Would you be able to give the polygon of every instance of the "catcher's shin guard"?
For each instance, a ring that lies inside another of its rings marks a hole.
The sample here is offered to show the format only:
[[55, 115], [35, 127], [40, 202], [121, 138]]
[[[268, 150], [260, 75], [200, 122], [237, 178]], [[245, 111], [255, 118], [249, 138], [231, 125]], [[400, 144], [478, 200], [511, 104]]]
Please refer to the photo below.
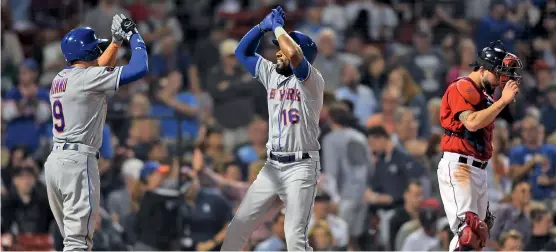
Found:
[[466, 226], [460, 231], [459, 238], [459, 242], [460, 246], [467, 247], [476, 250], [481, 249], [485, 247], [488, 239], [488, 228], [487, 224], [478, 217], [478, 215], [472, 212], [466, 212], [465, 217], [465, 222]]

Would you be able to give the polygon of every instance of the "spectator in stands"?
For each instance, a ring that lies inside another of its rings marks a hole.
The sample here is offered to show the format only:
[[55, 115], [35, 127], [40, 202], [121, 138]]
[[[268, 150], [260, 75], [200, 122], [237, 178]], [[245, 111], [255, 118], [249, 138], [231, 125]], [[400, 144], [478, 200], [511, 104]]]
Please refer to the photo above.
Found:
[[114, 134], [118, 139], [123, 140], [127, 139], [128, 135], [128, 128], [130, 124], [130, 118], [127, 117], [130, 115], [130, 108], [132, 97], [131, 91], [130, 87], [133, 85], [126, 85], [118, 87], [118, 92], [108, 99], [107, 118], [106, 123], [109, 124]]
[[284, 228], [285, 218], [285, 209], [282, 209], [274, 218], [272, 228], [273, 235], [269, 238], [261, 242], [253, 251], [282, 251], [286, 249], [285, 234]]
[[[393, 244], [391, 249], [395, 250], [400, 251], [405, 243], [407, 237], [416, 231], [421, 228], [421, 224], [419, 218], [415, 218], [408, 221], [402, 225], [396, 235], [395, 242], [394, 246]], [[425, 208], [433, 208], [439, 211], [441, 205], [439, 200], [430, 198], [423, 201], [420, 207], [419, 212]], [[442, 218], [437, 220], [438, 224], [443, 227], [447, 224], [447, 218]], [[448, 242], [449, 244], [449, 239]]]
[[338, 0], [326, 0], [324, 5], [322, 9], [321, 19], [323, 24], [327, 26], [332, 27], [338, 34], [343, 34], [348, 25], [348, 18], [344, 6], [340, 5]]
[[367, 128], [373, 127], [380, 126], [384, 128], [388, 134], [393, 134], [395, 127], [394, 119], [393, 119], [395, 111], [401, 106], [402, 101], [402, 95], [399, 90], [387, 88], [382, 91], [381, 96], [381, 103], [380, 112], [374, 114], [367, 120], [366, 124]]
[[196, 251], [204, 251], [219, 250], [222, 243], [225, 237], [227, 227], [233, 216], [232, 206], [229, 203], [222, 195], [210, 192], [205, 188], [200, 187], [198, 177], [193, 173], [188, 173], [189, 181], [186, 181], [189, 185], [185, 193], [185, 204], [182, 204], [180, 208], [181, 216], [183, 216], [183, 228], [181, 241], [181, 250], [187, 250], [196, 249]]
[[531, 218], [533, 223], [531, 239], [523, 251], [539, 251], [543, 250], [548, 251], [545, 247], [551, 239], [550, 230], [553, 226], [553, 215], [550, 211], [543, 209], [535, 209], [531, 211]]
[[457, 53], [457, 65], [453, 66], [448, 72], [445, 83], [447, 85], [459, 77], [463, 76], [467, 76], [468, 74], [472, 72], [473, 68], [468, 65], [473, 63], [477, 54], [476, 51], [476, 47], [472, 39], [468, 38], [464, 38], [459, 41]]
[[510, 22], [507, 18], [508, 13], [505, 0], [494, 0], [490, 2], [489, 10], [490, 10], [489, 16], [483, 17], [479, 24], [475, 28], [475, 41], [478, 48], [483, 48], [489, 45], [490, 41], [502, 40], [508, 51], [513, 51], [513, 41], [522, 31], [523, 27], [518, 24]]
[[[312, 6], [306, 10], [305, 19], [296, 29], [301, 32], [312, 38], [316, 38], [326, 25], [323, 24], [322, 7], [318, 6]], [[336, 45], [336, 43], [333, 44]]]
[[323, 193], [316, 196], [313, 208], [313, 214], [312, 218], [309, 223], [308, 228], [310, 231], [319, 221], [326, 221], [330, 228], [335, 247], [340, 250], [348, 249], [347, 248], [350, 236], [349, 231], [349, 227], [347, 223], [341, 218], [331, 212], [331, 206], [330, 197], [327, 193]]
[[135, 232], [137, 239], [133, 249], [138, 251], [151, 250], [174, 250], [179, 248], [178, 243], [180, 231], [176, 219], [179, 212], [180, 196], [176, 188], [170, 189], [164, 185], [165, 179], [167, 175], [174, 172], [169, 165], [154, 161], [150, 161], [145, 163], [143, 168], [140, 173], [140, 181], [144, 184], [146, 191], [142, 198], [135, 222]]
[[138, 184], [141, 170], [145, 164], [141, 160], [133, 158], [125, 161], [122, 165], [122, 169], [121, 173], [124, 181], [124, 187], [120, 189], [114, 191], [109, 194], [107, 198], [107, 210], [111, 213], [112, 217], [116, 222], [120, 222], [121, 219], [129, 215], [132, 211], [132, 198]]
[[329, 251], [333, 250], [336, 246], [330, 226], [326, 220], [320, 220], [311, 228], [308, 235], [308, 239], [309, 243], [313, 246], [315, 251]]
[[197, 80], [191, 79], [188, 72], [190, 65], [190, 57], [187, 52], [171, 36], [167, 36], [158, 40], [160, 44], [160, 49], [150, 57], [149, 62], [150, 72], [154, 78], [161, 78], [168, 75], [173, 71], [178, 71], [182, 73], [182, 81], [186, 84], [183, 86], [195, 90], [199, 89]]
[[336, 100], [348, 100], [354, 104], [354, 114], [361, 125], [365, 125], [366, 120], [376, 111], [377, 104], [377, 100], [373, 91], [368, 87], [361, 84], [360, 74], [355, 65], [349, 64], [344, 64], [342, 67], [342, 87], [336, 88]]
[[[350, 19], [350, 23], [355, 27], [362, 27], [360, 28], [371, 41], [388, 41], [394, 38], [394, 31], [399, 22], [398, 17], [392, 7], [387, 3], [389, 2], [384, 0], [368, 1], [360, 1], [352, 1], [346, 5], [346, 9], [347, 15]], [[360, 18], [364, 16], [367, 18]]]
[[533, 66], [533, 70], [534, 78], [531, 82], [525, 82], [526, 86], [524, 88], [525, 97], [520, 101], [535, 105], [541, 107], [541, 108], [549, 102], [548, 98], [548, 92], [550, 92], [549, 88], [550, 89], [554, 82], [554, 75], [551, 68], [546, 61], [542, 60], [537, 60]]
[[[147, 97], [141, 94], [135, 94], [131, 100], [129, 113], [132, 119], [130, 120], [128, 128], [128, 137], [125, 142], [128, 146], [136, 150], [141, 148], [142, 145], [147, 145], [159, 138], [159, 122], [153, 119], [145, 118], [148, 116], [151, 109], [151, 104]], [[140, 159], [145, 157], [143, 155]]]
[[101, 38], [111, 38], [111, 26], [112, 20], [114, 15], [119, 14], [123, 14], [127, 17], [132, 17], [128, 11], [121, 7], [120, 0], [99, 0], [98, 5], [94, 8], [90, 9], [85, 15], [84, 21], [82, 26], [88, 26], [95, 30], [97, 36]]
[[375, 172], [370, 183], [370, 187], [366, 192], [364, 197], [367, 202], [373, 205], [389, 209], [395, 208], [403, 204], [403, 194], [407, 185], [411, 179], [410, 175], [407, 173], [408, 167], [413, 165], [413, 158], [403, 151], [393, 143], [390, 136], [382, 126], [369, 128], [367, 133], [368, 141], [370, 147], [376, 160], [376, 165]]
[[14, 84], [17, 80], [18, 67], [24, 59], [24, 54], [21, 42], [16, 33], [13, 32], [10, 27], [11, 23], [6, 12], [4, 8], [2, 10], [2, 19], [0, 24], [1, 28], [1, 36], [2, 42], [1, 49], [2, 53], [1, 58], [1, 68], [2, 84], [1, 91], [2, 89], [2, 94], [12, 88]]
[[212, 127], [207, 130], [207, 132], [203, 142], [204, 153], [207, 159], [207, 165], [211, 167], [215, 171], [219, 173], [224, 173], [224, 164], [228, 162], [233, 160], [233, 156], [229, 152], [225, 151], [224, 146], [224, 133], [220, 128], [216, 127]]
[[531, 194], [531, 186], [525, 181], [513, 183], [512, 189], [511, 202], [503, 205], [494, 214], [497, 218], [491, 231], [490, 236], [489, 247], [496, 249], [500, 248], [505, 245], [503, 241], [500, 243], [496, 242], [503, 239], [503, 232], [509, 230], [514, 229], [520, 232], [523, 239], [520, 241], [524, 244], [528, 244], [532, 231], [532, 224], [529, 215], [526, 211], [526, 207], [530, 204]]
[[356, 238], [362, 234], [363, 230], [364, 219], [366, 214], [366, 205], [362, 201], [362, 197], [369, 178], [372, 177], [374, 170], [371, 162], [370, 151], [366, 143], [365, 135], [350, 127], [350, 121], [351, 117], [344, 106], [340, 105], [333, 105], [329, 109], [331, 132], [322, 139], [323, 161], [323, 168], [326, 179], [325, 189], [331, 197], [334, 204], [338, 206], [338, 215], [347, 222], [350, 228], [350, 238], [352, 246]]
[[426, 100], [420, 87], [415, 82], [407, 70], [401, 67], [399, 67], [392, 70], [388, 76], [388, 80], [386, 88], [390, 88], [398, 90], [401, 90], [402, 96], [402, 105], [409, 107], [413, 111], [413, 115], [418, 122], [418, 138], [427, 138], [430, 133], [429, 119]]
[[437, 234], [437, 227], [438, 213], [437, 209], [433, 208], [424, 208], [419, 211], [419, 220], [421, 227], [417, 230], [410, 234], [406, 239], [401, 251], [430, 251], [440, 245], [440, 240]]
[[547, 98], [547, 103], [541, 105], [541, 120], [542, 124], [545, 128], [547, 136], [556, 132], [556, 118], [550, 115], [556, 114], [556, 85], [552, 85], [545, 90]]
[[177, 18], [170, 14], [171, 9], [168, 9], [169, 5], [166, 3], [169, 1], [149, 1], [148, 8], [149, 12], [148, 19], [138, 24], [138, 28], [141, 32], [144, 39], [147, 45], [155, 54], [164, 50], [167, 45], [164, 41], [170, 40], [179, 45], [183, 42], [184, 34], [180, 23]]
[[[512, 180], [509, 175], [510, 171], [510, 161], [506, 154], [507, 150], [508, 140], [502, 131], [502, 128], [498, 127], [494, 128], [492, 147], [493, 145], [493, 153], [491, 159], [488, 163], [486, 168], [487, 172], [490, 176], [487, 177], [488, 195], [490, 211], [496, 211], [502, 202], [511, 192]], [[502, 123], [496, 122], [497, 126], [498, 126]]]
[[[219, 48], [221, 59], [221, 63], [214, 66], [208, 80], [208, 91], [214, 100], [214, 116], [218, 124], [224, 128], [224, 146], [226, 151], [232, 151], [235, 146], [248, 141], [247, 132], [247, 124], [255, 117], [254, 96], [266, 94], [263, 87], [254, 81], [252, 77], [248, 75], [246, 71], [242, 69], [234, 55], [238, 42], [232, 39], [227, 39], [221, 43]], [[237, 113], [237, 111], [242, 111], [242, 113]], [[264, 90], [263, 94], [259, 93]]]
[[[41, 135], [41, 127], [51, 119], [49, 95], [48, 91], [39, 87], [37, 82], [39, 67], [36, 61], [32, 59], [27, 59], [19, 66], [18, 86], [7, 93], [2, 102], [2, 117], [7, 123], [7, 128], [5, 134], [5, 144], [10, 149], [17, 145], [22, 145], [27, 146], [33, 153], [39, 146]], [[20, 133], [25, 131], [25, 135]]]
[[42, 63], [41, 65], [42, 73], [39, 79], [39, 85], [45, 87], [49, 87], [53, 79], [67, 64], [62, 54], [60, 53], [61, 39], [62, 38], [59, 33], [59, 28], [53, 24], [42, 24], [40, 35], [41, 35], [41, 43], [42, 47], [41, 54]]
[[440, 107], [441, 99], [439, 98], [434, 98], [427, 101], [427, 107], [429, 118], [429, 122], [431, 134], [435, 134], [440, 135], [444, 134], [444, 129], [440, 126], [440, 122], [438, 118], [440, 118]]
[[389, 234], [389, 241], [390, 247], [394, 250], [394, 246], [397, 234], [403, 224], [413, 219], [414, 220], [419, 217], [419, 211], [421, 204], [423, 200], [423, 189], [421, 185], [418, 181], [413, 180], [408, 183], [408, 185], [403, 193], [404, 203], [403, 207], [397, 208], [395, 212], [390, 221]]
[[431, 44], [432, 40], [432, 35], [430, 31], [422, 30], [415, 31], [413, 38], [413, 49], [402, 58], [402, 63], [418, 85], [422, 90], [424, 96], [428, 99], [435, 97], [441, 97], [443, 94], [446, 86], [444, 83], [448, 69], [447, 70], [447, 65], [442, 54], [434, 49]]
[[[46, 192], [46, 187], [37, 180], [37, 165], [32, 160], [29, 162], [25, 162], [20, 166], [16, 167], [15, 173], [13, 175], [13, 186], [8, 189], [8, 195], [2, 197], [2, 234], [11, 234], [15, 241], [12, 250], [48, 250], [52, 249], [52, 242], [50, 242], [49, 230], [54, 219], [50, 209]], [[14, 229], [18, 232], [12, 233]]]
[[367, 46], [363, 52], [364, 56], [360, 71], [361, 71], [362, 76], [361, 80], [363, 84], [371, 88], [376, 95], [381, 94], [382, 91], [387, 82], [388, 76], [386, 70], [386, 62], [381, 51], [377, 47], [371, 46]]
[[357, 33], [354, 32], [346, 34], [344, 41], [345, 45], [344, 51], [338, 54], [341, 60], [347, 64], [353, 65], [358, 68], [362, 65], [363, 61], [363, 55], [361, 54], [365, 49], [365, 45], [362, 36]]
[[[172, 71], [168, 76], [160, 81], [160, 88], [157, 94], [157, 102], [153, 105], [150, 113], [153, 116], [160, 116], [165, 117], [160, 120], [160, 124], [161, 136], [169, 142], [174, 143], [179, 140], [186, 141], [193, 141], [197, 136], [199, 125], [198, 119], [199, 115], [199, 107], [197, 98], [193, 93], [182, 91], [182, 74], [178, 71]], [[178, 135], [181, 124], [181, 136]]]
[[319, 35], [312, 38], [316, 38], [316, 43], [319, 49], [319, 53], [312, 65], [321, 72], [322, 76], [326, 83], [326, 89], [335, 90], [339, 87], [342, 81], [342, 74], [340, 66], [344, 63], [341, 60], [337, 52], [337, 36], [335, 32], [330, 28], [324, 28], [317, 34]]
[[500, 239], [500, 244], [501, 242], [502, 246], [498, 251], [522, 251], [521, 249], [523, 244], [523, 240], [522, 242], [523, 236], [517, 230], [513, 229], [506, 232], [502, 235]]
[[540, 137], [540, 132], [541, 126], [537, 120], [531, 117], [526, 117], [521, 123], [521, 127], [522, 145], [512, 148], [510, 155], [510, 173], [515, 181], [523, 180], [531, 183], [533, 200], [544, 200], [549, 198], [554, 190], [554, 185], [556, 182], [556, 148], [549, 144], [544, 144], [544, 137]]
[[214, 24], [208, 37], [199, 41], [194, 47], [194, 50], [192, 51], [194, 64], [192, 62], [190, 76], [198, 76], [202, 90], [206, 90], [211, 85], [208, 82], [208, 78], [211, 73], [212, 68], [220, 63], [219, 45], [226, 37], [226, 23], [221, 20]]
[[268, 138], [268, 122], [259, 117], [255, 117], [248, 126], [248, 136], [249, 142], [242, 145], [238, 146], [234, 153], [236, 158], [240, 164], [242, 168], [243, 176], [242, 180], [245, 180], [247, 176], [247, 167], [252, 163], [258, 160], [266, 160], [267, 150], [266, 145]]

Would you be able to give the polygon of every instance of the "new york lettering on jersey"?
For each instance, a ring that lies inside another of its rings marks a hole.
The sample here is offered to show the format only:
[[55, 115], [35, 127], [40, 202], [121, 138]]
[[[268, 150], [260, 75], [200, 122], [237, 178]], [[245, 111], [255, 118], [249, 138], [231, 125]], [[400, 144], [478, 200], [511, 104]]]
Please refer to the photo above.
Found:
[[311, 66], [309, 76], [304, 80], [300, 80], [294, 76], [283, 76], [276, 71], [276, 66], [271, 62], [261, 57], [258, 62], [256, 79], [264, 85], [267, 90], [267, 94], [269, 114], [269, 140], [266, 146], [271, 150], [285, 152], [306, 151], [319, 150], [320, 146], [317, 140], [320, 130], [318, 123], [321, 107], [322, 109], [322, 92], [324, 88], [324, 81], [318, 70]]

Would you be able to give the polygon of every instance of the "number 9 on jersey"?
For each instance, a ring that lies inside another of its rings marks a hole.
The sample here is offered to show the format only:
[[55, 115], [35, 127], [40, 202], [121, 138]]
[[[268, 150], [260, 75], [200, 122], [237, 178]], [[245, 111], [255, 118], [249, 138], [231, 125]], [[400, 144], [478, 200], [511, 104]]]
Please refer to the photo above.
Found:
[[52, 105], [52, 113], [54, 120], [54, 129], [59, 133], [63, 132], [65, 128], [65, 121], [63, 112], [63, 108], [62, 104], [59, 100], [55, 100]]

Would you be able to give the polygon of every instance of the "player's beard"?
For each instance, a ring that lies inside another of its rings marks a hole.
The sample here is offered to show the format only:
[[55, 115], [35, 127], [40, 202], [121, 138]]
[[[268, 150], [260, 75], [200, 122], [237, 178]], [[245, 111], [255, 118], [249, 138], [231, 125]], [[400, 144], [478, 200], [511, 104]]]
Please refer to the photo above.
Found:
[[293, 74], [293, 71], [289, 65], [290, 64], [282, 64], [284, 65], [277, 64], [276, 72], [279, 74], [280, 74], [287, 77]]
[[481, 82], [483, 82], [482, 85], [486, 93], [491, 96], [494, 94], [495, 88], [492, 84], [491, 82], [486, 79], [485, 79]]

